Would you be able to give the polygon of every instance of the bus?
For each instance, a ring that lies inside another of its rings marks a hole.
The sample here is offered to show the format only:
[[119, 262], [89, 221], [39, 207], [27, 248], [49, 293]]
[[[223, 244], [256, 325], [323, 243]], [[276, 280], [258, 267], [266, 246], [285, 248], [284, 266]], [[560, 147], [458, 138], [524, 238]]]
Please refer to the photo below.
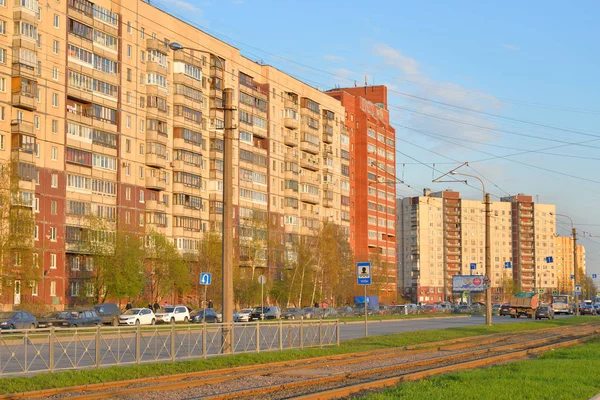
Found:
[[573, 312], [572, 304], [573, 300], [571, 295], [553, 295], [552, 298], [552, 308], [555, 314], [563, 313], [564, 314], [572, 314]]

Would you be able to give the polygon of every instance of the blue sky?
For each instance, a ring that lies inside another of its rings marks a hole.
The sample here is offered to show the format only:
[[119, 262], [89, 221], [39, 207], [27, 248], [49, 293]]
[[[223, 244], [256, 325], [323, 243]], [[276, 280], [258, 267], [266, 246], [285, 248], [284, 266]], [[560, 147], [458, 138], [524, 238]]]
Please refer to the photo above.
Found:
[[[600, 273], [600, 80], [597, 76], [600, 57], [598, 50], [600, 3], [592, 1], [567, 2], [551, 1], [516, 2], [442, 1], [414, 2], [405, 1], [229, 0], [152, 0], [156, 5], [238, 48], [249, 58], [273, 65], [320, 89], [364, 84], [365, 75], [370, 83], [389, 85], [389, 109], [397, 131], [397, 173], [410, 187], [398, 185], [398, 194], [406, 196], [416, 195], [423, 188], [460, 190], [467, 197], [478, 198], [481, 192], [460, 184], [432, 183], [433, 166], [443, 173], [468, 160], [472, 168], [462, 167], [463, 172], [482, 176], [492, 197], [521, 193], [536, 195], [539, 202], [557, 204], [557, 212], [569, 215], [578, 227], [581, 244], [586, 246], [588, 273]], [[559, 218], [558, 233], [569, 235], [568, 220]], [[477, 181], [468, 182], [474, 186], [481, 186]], [[528, 153], [507, 157], [524, 151]]]

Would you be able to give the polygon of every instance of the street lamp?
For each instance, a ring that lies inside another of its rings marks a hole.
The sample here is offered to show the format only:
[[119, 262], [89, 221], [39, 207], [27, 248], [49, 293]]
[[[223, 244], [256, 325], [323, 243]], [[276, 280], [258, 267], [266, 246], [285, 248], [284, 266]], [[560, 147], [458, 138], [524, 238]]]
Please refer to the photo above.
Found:
[[[222, 278], [223, 330], [222, 336], [224, 353], [230, 353], [233, 349], [233, 313], [234, 309], [233, 292], [233, 219], [232, 221], [233, 207], [232, 168], [232, 141], [233, 121], [233, 90], [230, 88], [223, 90], [224, 104], [224, 154], [223, 177], [223, 205], [222, 228]], [[191, 48], [172, 41], [168, 46], [172, 51], [181, 51], [185, 49], [207, 54], [219, 61], [220, 67], [224, 72], [224, 64], [222, 59], [213, 53], [205, 50]]]
[[449, 172], [452, 175], [460, 175], [477, 179], [482, 185], [483, 198], [485, 205], [485, 276], [488, 282], [485, 291], [486, 313], [486, 325], [492, 326], [492, 310], [491, 279], [491, 253], [490, 249], [491, 239], [490, 223], [491, 213], [490, 207], [491, 205], [489, 193], [486, 192], [484, 182], [477, 176], [460, 172], [456, 172], [456, 169]]
[[577, 236], [576, 229], [574, 226], [573, 220], [567, 215], [563, 214], [555, 213], [550, 212], [550, 215], [560, 216], [569, 219], [571, 225], [573, 241], [573, 248], [574, 276], [574, 287], [575, 309], [575, 315], [579, 317], [579, 296], [576, 290], [577, 283], [579, 279], [578, 267], [577, 248]]

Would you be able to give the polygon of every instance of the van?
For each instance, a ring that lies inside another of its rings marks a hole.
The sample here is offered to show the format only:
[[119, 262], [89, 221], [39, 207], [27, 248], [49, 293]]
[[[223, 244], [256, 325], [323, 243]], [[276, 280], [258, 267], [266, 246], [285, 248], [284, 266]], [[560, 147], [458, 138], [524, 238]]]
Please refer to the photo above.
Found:
[[105, 303], [99, 304], [94, 306], [95, 311], [101, 319], [102, 324], [110, 324], [108, 325], [118, 326], [119, 324], [120, 309], [116, 303]]

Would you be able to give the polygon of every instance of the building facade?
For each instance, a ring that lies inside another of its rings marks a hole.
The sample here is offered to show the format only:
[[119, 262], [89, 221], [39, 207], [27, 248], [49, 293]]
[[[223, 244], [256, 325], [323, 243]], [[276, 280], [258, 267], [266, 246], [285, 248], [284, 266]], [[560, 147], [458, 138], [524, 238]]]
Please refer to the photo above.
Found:
[[[140, 0], [0, 0], [0, 159], [19, 164], [20, 189], [30, 200], [36, 219], [35, 247], [39, 255], [39, 286], [32, 295], [38, 302], [60, 306], [71, 304], [75, 298], [90, 292], [89, 284], [81, 280], [81, 271], [93, 272], [93, 258], [82, 252], [80, 244], [86, 235], [85, 218], [94, 215], [112, 228], [120, 227], [141, 232], [156, 231], [169, 237], [181, 253], [195, 252], [203, 232], [221, 227], [223, 185], [233, 185], [234, 229], [239, 266], [249, 274], [259, 267], [277, 279], [283, 261], [297, 236], [315, 234], [324, 220], [341, 225], [349, 234], [350, 216], [349, 158], [350, 142], [346, 127], [345, 110], [338, 100], [270, 66], [260, 64], [242, 56], [239, 50]], [[223, 182], [224, 117], [223, 89], [234, 89], [233, 182]], [[266, 230], [283, 249], [277, 254], [265, 254], [246, 244]], [[0, 302], [10, 305], [20, 302], [13, 289], [4, 288]], [[180, 43], [185, 49], [171, 49], [171, 43]]]
[[[574, 290], [574, 276], [575, 266], [573, 250], [573, 246], [574, 242], [572, 237], [556, 236], [555, 239], [555, 254], [554, 259], [557, 281], [557, 290], [559, 294], [572, 294]], [[584, 275], [586, 271], [585, 247], [581, 245], [577, 245], [576, 255], [577, 259], [578, 267]]]
[[350, 241], [357, 261], [370, 261], [375, 289], [383, 302], [396, 301], [396, 246], [395, 211], [396, 184], [395, 151], [395, 129], [391, 126], [387, 106], [387, 86], [366, 86], [364, 87], [341, 88], [328, 91], [329, 95], [341, 102], [345, 109], [346, 116], [345, 123], [350, 140], [350, 152], [342, 152], [342, 173], [343, 185], [350, 187], [351, 196], [344, 200], [350, 203]]
[[[485, 275], [485, 203], [481, 200], [462, 199], [460, 193], [449, 190], [435, 193], [426, 190], [424, 196], [397, 199], [398, 292], [414, 302], [431, 302], [449, 301], [457, 298], [460, 294], [452, 293], [452, 275]], [[546, 263], [547, 258], [555, 255], [555, 205], [534, 204], [530, 196], [518, 195], [491, 202], [490, 209], [492, 214], [490, 219], [491, 283], [493, 301], [498, 302], [505, 300], [510, 288], [515, 285], [524, 291], [557, 288], [558, 282], [555, 263]]]

